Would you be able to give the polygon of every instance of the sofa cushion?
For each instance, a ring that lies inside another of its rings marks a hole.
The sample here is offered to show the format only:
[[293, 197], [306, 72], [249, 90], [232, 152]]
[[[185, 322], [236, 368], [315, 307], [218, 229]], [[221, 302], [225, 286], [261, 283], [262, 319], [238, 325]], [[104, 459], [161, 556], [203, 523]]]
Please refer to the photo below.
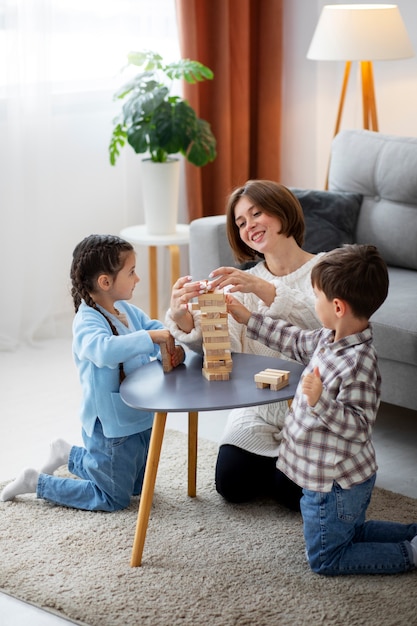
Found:
[[417, 270], [417, 138], [387, 135], [365, 130], [343, 130], [333, 139], [329, 178], [329, 189], [335, 191], [352, 191], [361, 193], [364, 197], [357, 225], [356, 238], [357, 243], [372, 243], [377, 246], [388, 265]]
[[417, 366], [417, 308], [417, 272], [400, 268], [388, 267], [390, 280], [388, 297], [381, 307], [376, 312], [371, 319], [373, 325], [375, 344], [379, 358], [406, 363]]
[[340, 246], [345, 243], [353, 243], [355, 239], [355, 232], [363, 195], [357, 193], [322, 191], [294, 188], [290, 188], [301, 204], [305, 219], [306, 228], [304, 249], [311, 253], [325, 252]]

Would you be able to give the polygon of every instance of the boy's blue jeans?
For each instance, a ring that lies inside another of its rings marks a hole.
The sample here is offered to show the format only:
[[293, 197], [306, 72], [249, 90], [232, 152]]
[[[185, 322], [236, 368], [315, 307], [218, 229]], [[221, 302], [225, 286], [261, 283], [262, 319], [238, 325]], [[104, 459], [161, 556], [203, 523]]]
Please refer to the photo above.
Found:
[[114, 511], [128, 507], [132, 495], [139, 495], [141, 492], [150, 439], [151, 429], [129, 436], [117, 438], [108, 438], [103, 435], [101, 424], [98, 418], [91, 438], [83, 431], [84, 447], [73, 446], [70, 453], [68, 465], [69, 471], [81, 479], [56, 477], [45, 474], [40, 475], [37, 488], [37, 496], [58, 504], [74, 508], [87, 510]]
[[314, 572], [325, 575], [372, 574], [390, 574], [409, 571], [414, 568], [410, 542], [417, 534], [417, 524], [405, 524], [382, 521], [365, 521], [366, 510], [369, 504], [376, 477], [374, 476], [364, 482], [349, 489], [343, 489], [335, 482], [330, 492], [322, 493], [304, 489], [300, 504], [304, 527], [304, 534], [308, 559], [311, 568]]

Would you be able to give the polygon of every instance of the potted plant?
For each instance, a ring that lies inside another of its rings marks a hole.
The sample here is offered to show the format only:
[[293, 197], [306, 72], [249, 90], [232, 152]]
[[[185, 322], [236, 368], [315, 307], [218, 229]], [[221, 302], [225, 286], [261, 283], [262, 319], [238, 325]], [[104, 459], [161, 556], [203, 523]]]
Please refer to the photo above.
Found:
[[[191, 163], [202, 167], [216, 158], [216, 141], [208, 122], [197, 117], [194, 110], [186, 100], [179, 96], [170, 94], [174, 80], [183, 79], [194, 85], [197, 81], [210, 80], [214, 77], [211, 70], [197, 61], [182, 59], [177, 62], [165, 64], [161, 56], [153, 51], [129, 52], [128, 65], [138, 66], [143, 70], [120, 88], [114, 95], [115, 99], [124, 100], [121, 112], [115, 120], [109, 147], [110, 164], [115, 165], [121, 149], [127, 142], [137, 154], [148, 153], [149, 157], [142, 162], [148, 170], [143, 175], [142, 183], [145, 196], [154, 178], [158, 195], [157, 206], [150, 207], [148, 200], [144, 198], [145, 218], [148, 231], [152, 234], [166, 234], [175, 232], [178, 208], [179, 172], [179, 160], [170, 156], [181, 154]], [[170, 191], [162, 181], [163, 171], [172, 169], [176, 172], [169, 177], [175, 180], [176, 189]], [[159, 212], [172, 199], [176, 200], [171, 218], [162, 217]], [[162, 191], [166, 191], [166, 198], [161, 196]]]

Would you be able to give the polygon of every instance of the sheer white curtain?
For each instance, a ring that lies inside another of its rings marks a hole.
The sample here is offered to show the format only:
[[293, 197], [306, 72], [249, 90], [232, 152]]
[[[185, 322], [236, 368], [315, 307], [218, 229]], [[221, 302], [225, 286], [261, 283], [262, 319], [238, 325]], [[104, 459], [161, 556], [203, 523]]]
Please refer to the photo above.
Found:
[[141, 201], [137, 157], [128, 146], [115, 168], [109, 165], [107, 149], [114, 117], [119, 109], [111, 96], [125, 78], [120, 75], [128, 51], [146, 48], [157, 50], [166, 60], [179, 58], [174, 0], [8, 0], [0, 0], [0, 264], [2, 275], [0, 318], [0, 349], [13, 349], [21, 343], [54, 335], [60, 320], [70, 318], [72, 311], [68, 277], [72, 251], [78, 241], [92, 232], [118, 232], [126, 225], [140, 222]]

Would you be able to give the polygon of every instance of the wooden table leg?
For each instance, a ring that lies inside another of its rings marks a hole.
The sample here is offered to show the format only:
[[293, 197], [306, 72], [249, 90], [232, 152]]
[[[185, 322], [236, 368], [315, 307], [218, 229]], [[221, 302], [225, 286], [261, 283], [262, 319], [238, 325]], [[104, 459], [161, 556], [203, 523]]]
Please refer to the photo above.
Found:
[[158, 319], [158, 279], [157, 256], [157, 247], [150, 245], [148, 251], [149, 275], [150, 310], [149, 314], [151, 319]]
[[167, 413], [161, 413], [157, 412], [155, 414], [144, 478], [138, 513], [136, 528], [131, 558], [131, 566], [134, 567], [141, 565], [143, 551], [153, 497], [158, 466], [165, 428]]
[[191, 498], [196, 496], [196, 486], [197, 464], [197, 447], [198, 425], [198, 412], [189, 412], [188, 417], [188, 494]]
[[169, 245], [168, 247], [169, 249], [171, 265], [171, 286], [177, 281], [180, 276], [180, 251], [178, 245]]

